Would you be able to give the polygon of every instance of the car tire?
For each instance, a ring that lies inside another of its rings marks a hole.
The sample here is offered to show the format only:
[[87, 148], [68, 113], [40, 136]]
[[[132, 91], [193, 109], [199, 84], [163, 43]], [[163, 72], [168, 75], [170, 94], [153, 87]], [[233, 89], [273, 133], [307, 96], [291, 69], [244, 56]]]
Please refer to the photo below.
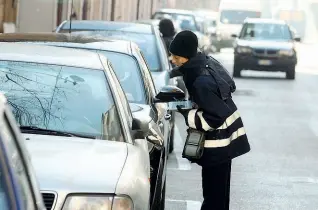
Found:
[[233, 77], [240, 78], [238, 77], [242, 77], [241, 76], [242, 67], [239, 65], [234, 63], [233, 72]]
[[286, 73], [286, 78], [290, 80], [294, 80], [295, 78], [295, 66], [288, 68], [287, 72]]
[[175, 121], [175, 117], [176, 113], [174, 112], [172, 112], [171, 115], [171, 129], [169, 141], [169, 154], [173, 152], [174, 148], [174, 131]]
[[169, 144], [169, 153], [172, 153], [174, 149], [174, 124], [171, 130]]
[[163, 189], [160, 203], [160, 208], [159, 206], [158, 210], [165, 210], [165, 204], [166, 190], [166, 182], [165, 180]]

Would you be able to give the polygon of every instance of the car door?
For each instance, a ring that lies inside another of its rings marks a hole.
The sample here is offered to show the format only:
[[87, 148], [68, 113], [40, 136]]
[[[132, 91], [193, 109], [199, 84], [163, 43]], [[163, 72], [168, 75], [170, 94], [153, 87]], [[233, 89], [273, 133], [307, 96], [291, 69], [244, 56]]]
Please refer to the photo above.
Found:
[[[7, 105], [1, 104], [0, 107], [0, 111], [1, 115], [0, 120], [0, 180], [0, 209], [3, 210], [7, 209], [10, 210], [32, 210], [39, 209], [44, 210], [45, 208], [42, 197], [40, 193], [33, 169], [30, 162], [29, 157], [11, 112]], [[3, 97], [1, 94], [0, 96], [1, 100]]]
[[157, 92], [150, 72], [145, 59], [141, 51], [137, 48], [135, 48], [134, 53], [137, 59], [141, 66], [145, 84], [147, 90], [147, 94], [149, 98], [149, 99], [148, 103], [157, 114], [157, 124], [159, 127], [161, 132], [164, 136], [164, 142], [166, 150], [167, 152], [168, 146], [168, 145], [171, 129], [170, 124], [169, 122], [171, 118], [171, 113], [170, 115], [167, 111], [167, 104], [161, 103], [153, 104], [153, 98], [156, 96]]

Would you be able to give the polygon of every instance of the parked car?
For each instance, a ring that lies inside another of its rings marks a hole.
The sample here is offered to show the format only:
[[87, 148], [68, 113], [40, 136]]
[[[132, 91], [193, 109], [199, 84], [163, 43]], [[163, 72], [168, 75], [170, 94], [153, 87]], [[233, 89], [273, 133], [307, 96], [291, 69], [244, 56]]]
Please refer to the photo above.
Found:
[[[99, 52], [107, 56], [114, 67], [115, 72], [118, 77], [126, 95], [130, 103], [136, 103], [147, 107], [155, 111], [156, 114], [157, 124], [164, 137], [165, 151], [169, 151], [172, 152], [174, 148], [173, 134], [174, 126], [174, 121], [172, 112], [168, 110], [166, 105], [160, 104], [154, 104], [152, 99], [155, 97], [156, 93], [155, 85], [144, 57], [138, 46], [134, 43], [129, 41], [108, 39], [106, 38], [98, 38], [80, 35], [58, 34], [51, 33], [53, 34], [30, 33], [23, 34], [17, 33], [19, 34], [10, 34], [0, 35], [0, 41], [29, 42], [40, 44], [82, 49]], [[166, 159], [170, 153], [165, 152]]]
[[18, 127], [11, 110], [10, 105], [3, 93], [0, 93], [0, 167], [0, 204], [1, 210], [44, 210], [46, 209], [44, 205], [42, 196], [39, 189], [37, 180], [27, 151], [25, 147], [24, 140], [21, 135]]
[[[147, 210], [152, 209], [164, 209], [165, 191], [165, 180], [161, 180], [164, 172], [164, 152], [163, 139], [161, 133], [157, 128], [155, 116], [148, 117], [149, 110], [138, 104], [129, 104], [109, 60], [103, 54], [89, 51], [22, 43], [0, 43], [1, 47], [0, 58], [0, 79], [4, 81], [0, 83], [0, 90], [6, 93], [23, 136], [28, 139], [27, 146], [40, 183], [40, 189], [46, 196], [46, 208], [56, 210], [92, 208], [118, 208]], [[179, 88], [170, 86], [164, 88], [156, 97], [156, 103], [163, 103], [177, 98], [182, 99], [185, 95]], [[148, 141], [156, 145], [149, 155]], [[149, 161], [158, 160], [155, 164]]]
[[[107, 21], [85, 21], [72, 21], [72, 26], [71, 26], [69, 21], [65, 21], [57, 28], [56, 33], [62, 33], [69, 32], [70, 25], [72, 28], [72, 34], [78, 34], [90, 36], [94, 36], [99, 35], [103, 37], [107, 37], [116, 39], [129, 40], [135, 42], [139, 47], [143, 53], [155, 82], [156, 89], [159, 90], [164, 86], [169, 85], [175, 85], [187, 93], [187, 91], [181, 80], [177, 78], [170, 79], [169, 72], [172, 68], [167, 56], [166, 48], [159, 31], [155, 25], [151, 24], [131, 23]], [[173, 150], [173, 142], [175, 119], [175, 113], [173, 112], [168, 113], [172, 115], [171, 124], [172, 129], [170, 149], [171, 153]]]
[[155, 26], [151, 24], [131, 23], [122, 22], [106, 21], [97, 21], [82, 20], [78, 21], [72, 21], [72, 25], [69, 21], [62, 22], [55, 32], [60, 33], [68, 33], [71, 25], [71, 33], [74, 34], [82, 34], [92, 36], [100, 35], [100, 36], [126, 40], [132, 41], [136, 43], [142, 51], [148, 64], [152, 74], [155, 78], [157, 91], [159, 90], [164, 86], [169, 84], [172, 85], [176, 85], [175, 80], [168, 77], [168, 71], [171, 70], [171, 66], [167, 57], [166, 49], [161, 37], [159, 30]]
[[232, 36], [236, 38], [234, 46], [234, 64], [233, 77], [241, 77], [241, 71], [245, 69], [249, 70], [270, 71], [275, 71], [286, 72], [287, 79], [295, 79], [295, 69], [297, 62], [297, 53], [295, 49], [295, 41], [300, 41], [300, 38], [294, 38], [290, 29], [286, 22], [277, 20], [269, 19], [252, 18], [245, 20], [239, 36], [233, 34]]

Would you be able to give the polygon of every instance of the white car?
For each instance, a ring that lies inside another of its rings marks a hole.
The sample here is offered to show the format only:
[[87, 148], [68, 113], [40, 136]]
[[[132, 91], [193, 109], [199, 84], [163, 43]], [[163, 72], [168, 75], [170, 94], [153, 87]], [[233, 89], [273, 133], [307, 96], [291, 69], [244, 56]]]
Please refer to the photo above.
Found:
[[[147, 140], [155, 144], [157, 140], [154, 133], [151, 129], [154, 122], [152, 118], [145, 118], [140, 109], [135, 109], [133, 114], [126, 97], [110, 64], [106, 57], [98, 53], [57, 47], [36, 45], [32, 44], [0, 43], [1, 47], [0, 58], [0, 91], [5, 93], [24, 138], [34, 166], [44, 200], [47, 209], [64, 210], [97, 209], [117, 210], [121, 209], [130, 210], [149, 210], [151, 205], [150, 180], [150, 164]], [[171, 91], [165, 89], [157, 95], [158, 103], [163, 98], [167, 99], [175, 97], [184, 97], [184, 93], [171, 87]], [[165, 207], [158, 205], [159, 210]]]

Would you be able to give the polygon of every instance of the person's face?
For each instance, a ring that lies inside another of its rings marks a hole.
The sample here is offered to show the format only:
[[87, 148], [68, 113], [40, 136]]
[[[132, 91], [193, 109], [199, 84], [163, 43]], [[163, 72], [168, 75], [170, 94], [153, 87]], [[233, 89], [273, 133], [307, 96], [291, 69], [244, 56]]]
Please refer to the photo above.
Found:
[[179, 67], [181, 66], [188, 61], [188, 59], [184, 57], [179, 56], [171, 54], [170, 58], [172, 63], [177, 66]]

